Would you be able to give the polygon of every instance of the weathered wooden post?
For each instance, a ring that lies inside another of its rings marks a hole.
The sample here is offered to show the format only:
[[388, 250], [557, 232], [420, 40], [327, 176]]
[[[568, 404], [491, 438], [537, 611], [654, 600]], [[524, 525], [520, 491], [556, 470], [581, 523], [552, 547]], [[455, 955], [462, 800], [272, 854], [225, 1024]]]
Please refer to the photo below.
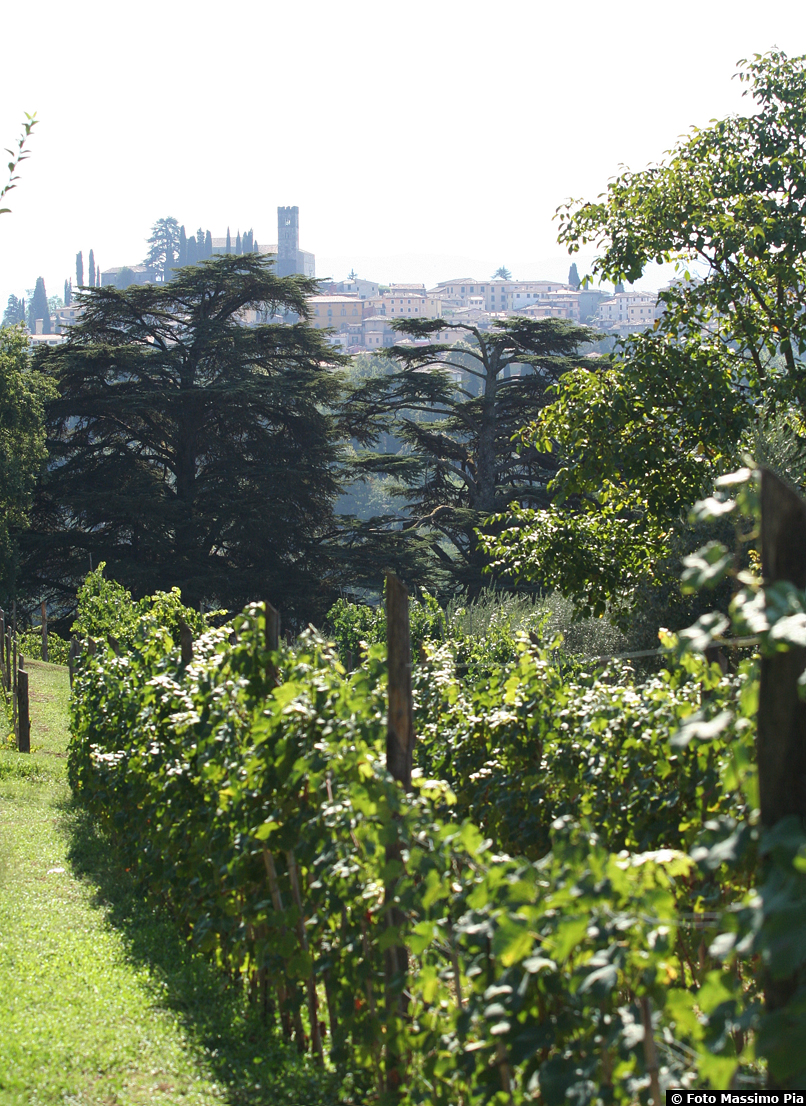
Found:
[[20, 753], [30, 753], [30, 724], [29, 701], [29, 679], [28, 672], [21, 667], [17, 673], [18, 725], [18, 735], [17, 746]]
[[[267, 601], [265, 605], [266, 633], [266, 647], [269, 652], [276, 652], [280, 646], [280, 612]], [[269, 683], [277, 684], [280, 674], [274, 665], [270, 662], [267, 672]]]
[[193, 658], [193, 635], [190, 626], [186, 623], [184, 619], [180, 618], [179, 623], [180, 638], [181, 660], [182, 666], [185, 667], [191, 663]]
[[[787, 651], [761, 657], [757, 742], [761, 823], [768, 829], [787, 816], [796, 815], [806, 825], [806, 704], [798, 695], [798, 680], [806, 665], [806, 647], [790, 647]], [[806, 588], [806, 502], [769, 470], [763, 469], [761, 477], [761, 529], [762, 567], [765, 585], [787, 580], [800, 589]], [[798, 975], [776, 980], [767, 973], [765, 980], [765, 1006], [769, 1013], [786, 1005], [798, 987]], [[779, 1086], [771, 1072], [767, 1084], [772, 1087]]]
[[[386, 581], [388, 703], [386, 754], [387, 769], [406, 791], [410, 791], [414, 740], [409, 609], [408, 591], [394, 574], [387, 574]], [[386, 1050], [386, 1090], [396, 1097], [405, 1078], [406, 1056], [401, 1054], [394, 1040], [394, 1023], [399, 1018], [405, 1018], [408, 1006], [405, 995], [408, 972], [408, 952], [405, 945], [399, 944], [387, 948], [384, 953], [384, 969], [389, 1041]], [[385, 887], [387, 924], [400, 930], [405, 922], [405, 915], [395, 903], [398, 879], [391, 875]], [[386, 845], [385, 854], [387, 865], [402, 865], [402, 842], [398, 838]]]
[[72, 688], [74, 679], [76, 663], [80, 653], [80, 645], [79, 640], [74, 633], [71, 637], [67, 660], [70, 686]]
[[48, 631], [47, 608], [46, 601], [41, 601], [41, 623], [42, 645], [42, 658], [43, 662], [48, 662]]
[[387, 574], [386, 581], [388, 683], [388, 721], [386, 751], [387, 768], [395, 779], [401, 782], [406, 790], [411, 790], [411, 774], [414, 742], [409, 611], [409, 597], [405, 588], [395, 575]]
[[12, 699], [12, 720], [14, 731], [18, 735], [18, 692], [17, 671], [18, 667], [17, 662], [17, 645], [16, 636], [12, 634], [11, 641], [11, 663], [10, 667]]

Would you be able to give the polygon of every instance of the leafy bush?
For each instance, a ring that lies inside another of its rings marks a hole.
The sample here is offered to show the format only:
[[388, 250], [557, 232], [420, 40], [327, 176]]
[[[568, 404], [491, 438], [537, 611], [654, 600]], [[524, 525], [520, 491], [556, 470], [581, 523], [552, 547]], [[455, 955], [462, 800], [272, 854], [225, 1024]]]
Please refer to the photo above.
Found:
[[166, 629], [175, 645], [180, 643], [180, 621], [184, 621], [195, 635], [201, 633], [208, 627], [205, 617], [197, 611], [182, 604], [179, 588], [174, 588], [169, 592], [159, 592], [136, 602], [128, 590], [116, 581], [104, 577], [105, 562], [101, 562], [98, 567], [87, 575], [77, 597], [77, 615], [71, 630], [80, 637], [106, 641], [111, 634], [123, 648], [131, 647], [138, 635], [148, 632], [148, 628]]
[[[18, 635], [18, 650], [21, 655], [34, 659], [42, 660], [42, 644], [41, 629], [28, 629]], [[54, 633], [48, 631], [48, 659], [50, 663], [63, 665], [67, 664], [69, 648], [69, 643]]]

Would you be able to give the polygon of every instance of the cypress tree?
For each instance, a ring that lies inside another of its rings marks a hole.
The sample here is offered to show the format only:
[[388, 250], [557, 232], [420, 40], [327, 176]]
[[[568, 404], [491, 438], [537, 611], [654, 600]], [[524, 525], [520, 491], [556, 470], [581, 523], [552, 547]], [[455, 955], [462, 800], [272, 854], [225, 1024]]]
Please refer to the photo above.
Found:
[[228, 255], [232, 253], [231, 244], [230, 228], [227, 227], [226, 241], [225, 252]]
[[84, 284], [83, 252], [79, 251], [76, 256], [76, 267], [77, 285], [80, 289]]
[[94, 252], [91, 248], [89, 256], [89, 270], [88, 281], [89, 287], [95, 287], [95, 269]]
[[258, 253], [259, 253], [259, 246], [257, 241], [255, 241], [253, 247], [253, 252]]
[[208, 258], [212, 257], [213, 253], [213, 250], [211, 233], [208, 228], [206, 233], [204, 247], [204, 256]]
[[236, 247], [235, 251], [237, 255], [241, 255], [243, 251], [242, 250], [242, 242], [239, 230], [236, 237]]
[[205, 237], [203, 229], [200, 226], [197, 230], [195, 238], [196, 240], [197, 258], [200, 259], [205, 256]]
[[192, 236], [187, 239], [185, 265], [195, 265], [198, 259], [197, 252], [197, 243], [195, 237]]
[[43, 323], [42, 330], [43, 334], [51, 334], [51, 323], [47, 295], [43, 278], [41, 276], [37, 278], [33, 297], [31, 302], [30, 313], [30, 317], [34, 325], [29, 327], [34, 334], [36, 331], [36, 321], [42, 319]]
[[70, 293], [67, 279], [65, 279], [64, 284], [64, 293], [63, 298], [65, 306], [69, 306], [70, 302]]
[[576, 263], [575, 262], [570, 265], [568, 279], [568, 283], [572, 288], [577, 289], [579, 288], [581, 282], [580, 280]]
[[179, 232], [178, 261], [178, 266], [182, 267], [187, 264], [187, 257], [188, 241], [187, 239], [184, 225], [181, 225]]
[[96, 282], [95, 286], [100, 288], [102, 281], [101, 271], [99, 263], [96, 262]]

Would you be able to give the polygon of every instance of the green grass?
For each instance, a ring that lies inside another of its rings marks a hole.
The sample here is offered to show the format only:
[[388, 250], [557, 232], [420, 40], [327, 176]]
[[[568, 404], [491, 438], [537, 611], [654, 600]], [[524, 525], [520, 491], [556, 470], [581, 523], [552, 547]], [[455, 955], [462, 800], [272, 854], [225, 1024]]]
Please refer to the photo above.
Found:
[[66, 669], [31, 661], [32, 755], [0, 750], [0, 1106], [136, 1106], [140, 1104], [326, 1106], [337, 1101], [327, 1088], [328, 1080], [275, 1038], [215, 969], [191, 950], [168, 918], [153, 909], [68, 792], [65, 776], [68, 686]]

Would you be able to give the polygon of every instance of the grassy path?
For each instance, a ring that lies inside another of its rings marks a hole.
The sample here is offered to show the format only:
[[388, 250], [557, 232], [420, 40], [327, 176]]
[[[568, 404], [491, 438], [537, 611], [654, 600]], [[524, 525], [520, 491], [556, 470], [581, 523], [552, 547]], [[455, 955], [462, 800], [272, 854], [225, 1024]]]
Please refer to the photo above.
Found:
[[0, 1106], [139, 1106], [143, 1104], [211, 1104], [321, 1106], [334, 1102], [325, 1089], [325, 1080], [270, 1036], [234, 993], [224, 990], [220, 976], [190, 950], [167, 920], [157, 915], [115, 861], [83, 812], [72, 803], [65, 778], [68, 686], [66, 668], [30, 661], [32, 755], [0, 750]]

